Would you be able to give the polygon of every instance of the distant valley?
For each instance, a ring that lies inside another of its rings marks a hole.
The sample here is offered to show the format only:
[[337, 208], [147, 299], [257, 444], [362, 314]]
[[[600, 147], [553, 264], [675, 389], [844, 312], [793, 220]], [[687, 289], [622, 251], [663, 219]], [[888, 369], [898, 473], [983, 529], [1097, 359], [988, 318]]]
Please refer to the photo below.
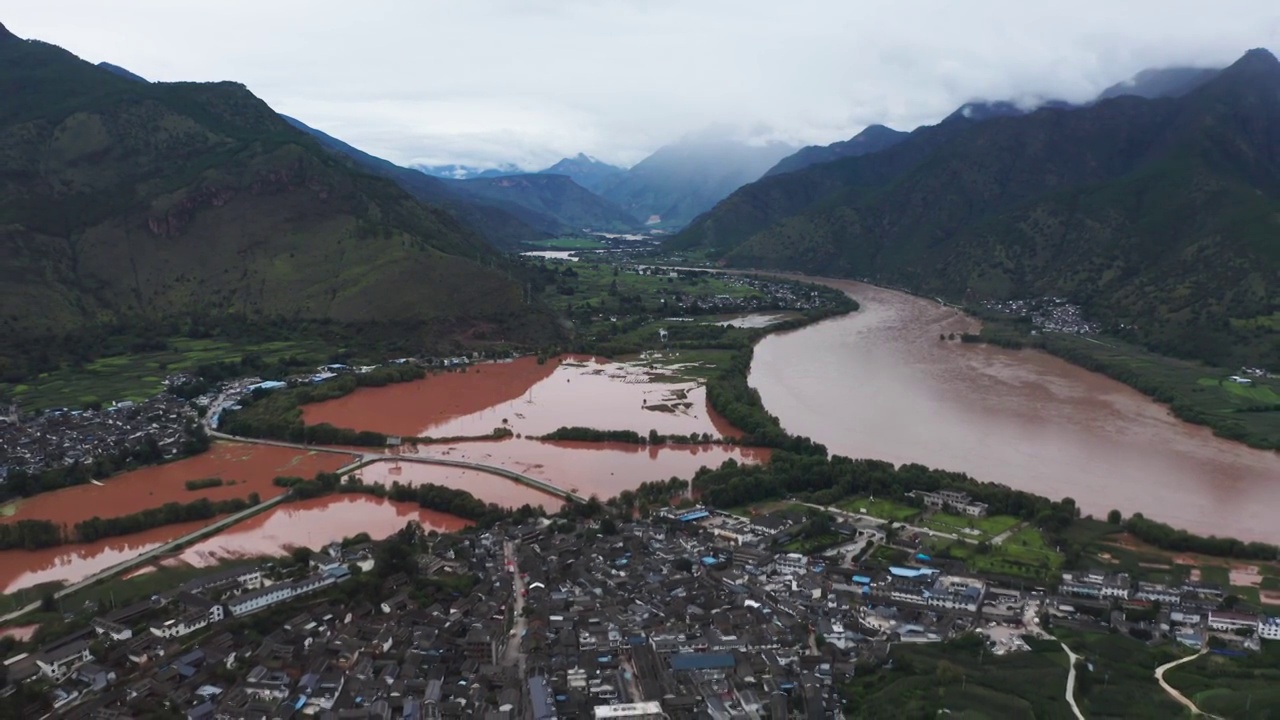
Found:
[[1146, 73], [1079, 108], [1054, 103], [1033, 111], [1008, 105], [967, 106], [939, 123], [901, 136], [882, 132], [884, 148], [857, 154], [855, 141], [806, 150], [782, 163], [785, 170], [740, 188], [670, 241], [667, 248], [736, 266], [780, 268], [871, 279], [958, 301], [1059, 295], [1071, 298], [1108, 329], [1165, 353], [1228, 365], [1280, 366], [1280, 80], [1280, 62], [1266, 50], [1254, 50], [1225, 70], [1180, 70]]

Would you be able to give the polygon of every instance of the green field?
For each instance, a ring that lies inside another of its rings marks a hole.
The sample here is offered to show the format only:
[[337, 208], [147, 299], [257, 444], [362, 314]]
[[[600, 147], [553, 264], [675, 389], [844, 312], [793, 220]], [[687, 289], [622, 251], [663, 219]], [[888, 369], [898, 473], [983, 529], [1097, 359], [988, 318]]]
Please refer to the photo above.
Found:
[[1221, 717], [1259, 719], [1277, 717], [1280, 713], [1280, 643], [1264, 641], [1260, 653], [1241, 658], [1207, 655], [1173, 669], [1166, 674], [1166, 681], [1190, 698], [1204, 711]]
[[1153, 647], [1125, 635], [1106, 633], [1083, 633], [1059, 629], [1053, 632], [1092, 665], [1093, 670], [1080, 672], [1077, 677], [1077, 700], [1085, 717], [1094, 720], [1105, 718], [1186, 718], [1185, 710], [1160, 689], [1154, 678], [1154, 669], [1162, 664], [1186, 655], [1188, 651], [1170, 642]]
[[568, 236], [535, 241], [528, 241], [524, 245], [540, 250], [593, 250], [607, 248], [608, 244], [594, 237]]
[[318, 342], [291, 342], [285, 341], [251, 344], [235, 344], [224, 340], [177, 338], [169, 341], [167, 350], [103, 357], [80, 367], [66, 367], [40, 376], [30, 382], [18, 385], [0, 384], [0, 397], [13, 397], [25, 411], [56, 407], [81, 407], [95, 402], [106, 403], [125, 400], [140, 401], [163, 391], [163, 378], [169, 374], [192, 371], [204, 364], [236, 361], [250, 353], [260, 354], [268, 363], [289, 356], [310, 358], [318, 363], [324, 362], [330, 351]]
[[977, 542], [989, 540], [1011, 529], [1020, 522], [1017, 518], [1010, 516], [973, 517], [942, 513], [933, 513], [919, 523], [925, 527], [942, 532], [954, 533], [959, 537]]
[[1280, 404], [1280, 396], [1273, 385], [1262, 379], [1253, 379], [1253, 383], [1246, 385], [1223, 378], [1202, 377], [1196, 381], [1201, 386], [1218, 388], [1230, 395], [1242, 398], [1252, 404]]
[[974, 637], [938, 644], [897, 644], [891, 649], [892, 666], [873, 671], [861, 669], [839, 687], [846, 706], [846, 717], [880, 719], [949, 717], [954, 718], [1037, 718], [1066, 720], [1073, 717], [1065, 698], [1067, 657], [1055, 643], [1036, 643], [1032, 652], [997, 656], [981, 651], [981, 641]]
[[920, 509], [904, 504], [884, 499], [854, 498], [840, 503], [839, 508], [848, 512], [865, 514], [873, 517], [896, 522], [903, 522], [910, 521], [921, 513]]
[[1064, 555], [1046, 544], [1041, 531], [1033, 527], [1024, 527], [997, 545], [993, 544], [984, 550], [978, 544], [961, 541], [951, 541], [940, 538], [928, 538], [925, 545], [938, 557], [952, 557], [964, 560], [969, 572], [998, 574], [1024, 578], [1037, 582], [1052, 582], [1063, 569]]

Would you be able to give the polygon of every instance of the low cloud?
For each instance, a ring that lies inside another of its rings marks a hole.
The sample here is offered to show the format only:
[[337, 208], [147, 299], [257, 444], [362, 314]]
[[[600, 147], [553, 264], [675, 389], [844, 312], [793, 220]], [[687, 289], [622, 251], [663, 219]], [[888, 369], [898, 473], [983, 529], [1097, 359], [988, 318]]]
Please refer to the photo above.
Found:
[[1227, 64], [1252, 47], [1280, 47], [1280, 4], [1247, 0], [1213, 11], [1201, 2], [1087, 0], [1054, 4], [985, 0], [963, 3], [934, 1], [762, 0], [438, 0], [424, 3], [284, 0], [198, 4], [151, 0], [109, 4], [84, 0], [44, 0], [8, 8], [2, 21], [16, 34], [56, 43], [93, 62], [108, 60], [156, 81], [237, 79], [280, 111], [395, 162], [544, 165], [580, 151], [623, 165], [636, 162], [662, 143], [719, 122], [749, 134], [803, 144], [843, 140], [872, 122], [903, 129], [934, 122], [969, 100], [1051, 98], [1080, 101], [1146, 67]]

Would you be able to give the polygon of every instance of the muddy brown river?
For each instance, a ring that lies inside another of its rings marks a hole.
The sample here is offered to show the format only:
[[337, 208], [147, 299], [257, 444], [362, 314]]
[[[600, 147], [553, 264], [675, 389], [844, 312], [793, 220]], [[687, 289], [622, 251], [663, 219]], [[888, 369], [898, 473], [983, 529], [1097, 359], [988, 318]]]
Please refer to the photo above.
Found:
[[862, 304], [858, 312], [788, 333], [768, 336], [757, 346], [750, 382], [787, 430], [825, 443], [832, 453], [963, 471], [975, 477], [1054, 498], [1073, 497], [1084, 512], [1100, 516], [1115, 507], [1127, 515], [1136, 512], [1196, 532], [1280, 543], [1280, 526], [1274, 515], [1280, 508], [1280, 455], [1214, 437], [1208, 429], [1179, 421], [1163, 406], [1120, 383], [1043, 353], [939, 341], [939, 333], [975, 328], [975, 320], [928, 300], [850, 281], [825, 281], [849, 293]]

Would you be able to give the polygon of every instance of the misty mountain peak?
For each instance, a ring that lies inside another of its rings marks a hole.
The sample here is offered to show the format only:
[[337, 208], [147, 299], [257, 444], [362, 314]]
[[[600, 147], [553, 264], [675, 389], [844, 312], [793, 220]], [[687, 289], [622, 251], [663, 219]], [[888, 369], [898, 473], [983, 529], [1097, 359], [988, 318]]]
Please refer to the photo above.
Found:
[[1280, 86], [1280, 62], [1269, 50], [1258, 48], [1246, 52], [1242, 57], [1222, 71], [1210, 82], [1205, 84], [1202, 89], [1208, 93], [1233, 92], [1253, 93], [1262, 90], [1269, 92]]
[[1275, 73], [1280, 72], [1280, 62], [1273, 53], [1264, 48], [1255, 48], [1248, 51], [1238, 60], [1227, 68], [1227, 72], [1238, 72], [1246, 70], [1250, 72]]

